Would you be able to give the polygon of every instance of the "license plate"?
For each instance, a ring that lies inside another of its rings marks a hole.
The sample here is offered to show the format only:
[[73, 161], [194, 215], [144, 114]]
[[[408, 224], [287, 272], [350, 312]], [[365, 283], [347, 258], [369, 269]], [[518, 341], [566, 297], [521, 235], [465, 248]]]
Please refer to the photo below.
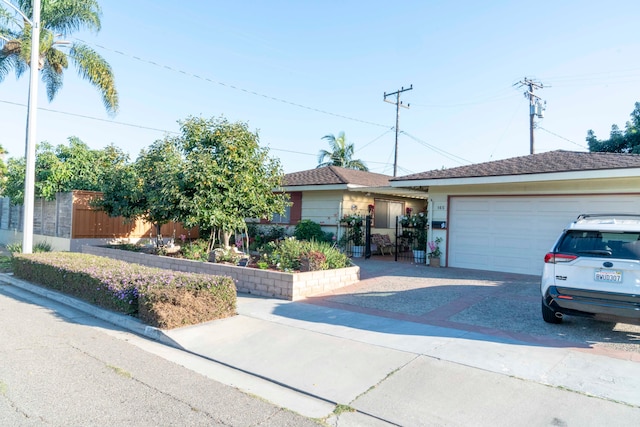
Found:
[[613, 282], [617, 283], [622, 282], [622, 271], [604, 270], [597, 270], [595, 273], [594, 280], [602, 282]]

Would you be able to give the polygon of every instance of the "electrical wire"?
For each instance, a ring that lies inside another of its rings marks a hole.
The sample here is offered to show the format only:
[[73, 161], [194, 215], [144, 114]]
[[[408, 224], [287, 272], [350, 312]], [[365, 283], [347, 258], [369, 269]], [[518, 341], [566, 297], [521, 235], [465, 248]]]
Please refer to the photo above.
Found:
[[391, 127], [383, 133], [369, 142], [360, 147], [356, 150], [353, 152], [357, 152], [362, 150], [374, 142], [381, 138], [388, 133], [394, 130], [394, 127]]
[[[340, 114], [335, 113], [279, 98], [247, 89], [234, 85], [218, 81], [166, 65], [163, 65], [151, 60], [128, 54], [119, 50], [111, 49], [101, 45], [93, 43], [92, 45], [101, 49], [116, 53], [123, 56], [164, 69], [198, 79], [207, 82], [249, 94], [303, 109], [352, 121], [380, 127], [388, 127], [388, 125], [372, 122]], [[80, 39], [73, 38], [82, 43], [89, 45], [90, 43]]]
[[[47, 108], [43, 107], [39, 107], [36, 109], [43, 111], [64, 115], [98, 121], [114, 124], [131, 127], [142, 129], [155, 131], [178, 135], [179, 132], [156, 128], [146, 126], [123, 122], [99, 118], [80, 114], [61, 111]], [[25, 104], [3, 100], [0, 100], [0, 103], [9, 104], [27, 108], [27, 105]]]
[[[135, 124], [104, 119], [85, 115], [61, 111], [38, 106], [38, 110], [64, 115], [99, 121], [117, 125], [127, 126], [142, 129], [156, 131], [165, 133], [179, 135], [179, 132], [139, 125]], [[315, 157], [318, 155], [316, 154], [308, 153], [291, 150], [281, 149], [269, 147], [269, 150]], [[1, 103], [27, 108], [26, 104], [3, 100], [0, 100]], [[379, 164], [387, 166], [390, 162], [379, 162], [362, 160], [368, 163], [375, 164]], [[369, 144], [380, 138], [391, 130], [387, 130], [381, 135], [368, 143]]]
[[430, 149], [447, 158], [461, 165], [468, 164], [472, 164], [473, 162], [441, 149], [422, 140], [404, 131], [399, 132], [408, 136], [408, 137], [417, 142], [425, 147]]
[[536, 129], [539, 129], [544, 131], [552, 135], [571, 143], [581, 148], [589, 150], [588, 149], [588, 147], [575, 142], [558, 134], [548, 130], [540, 126], [537, 126]]

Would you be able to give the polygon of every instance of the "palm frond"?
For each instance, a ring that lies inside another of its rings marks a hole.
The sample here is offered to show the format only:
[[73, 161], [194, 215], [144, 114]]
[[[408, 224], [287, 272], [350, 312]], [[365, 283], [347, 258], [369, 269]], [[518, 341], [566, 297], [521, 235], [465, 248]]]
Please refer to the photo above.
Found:
[[351, 160], [347, 166], [344, 166], [350, 169], [360, 170], [363, 171], [367, 171], [369, 170], [367, 166], [360, 160]]
[[331, 158], [331, 155], [332, 153], [328, 151], [323, 149], [322, 151], [321, 149], [318, 155], [318, 162], [319, 164], [323, 163], [326, 158]]
[[22, 62], [21, 53], [22, 45], [20, 40], [13, 39], [6, 42], [0, 51], [0, 81], [3, 81], [6, 76], [11, 70], [15, 71], [17, 78], [19, 78], [26, 68], [26, 63]]
[[13, 68], [12, 59], [8, 57], [3, 55], [1, 49], [0, 51], [0, 82], [4, 81], [4, 79], [9, 72]]
[[101, 28], [101, 24], [100, 20], [101, 14], [101, 8], [96, 0], [63, 0], [49, 1], [45, 0], [42, 4], [41, 17], [43, 27], [58, 33], [62, 33], [65, 36], [70, 33], [83, 29], [98, 32]]
[[41, 77], [46, 86], [48, 99], [52, 101], [60, 88], [63, 86], [63, 72], [68, 66], [67, 56], [62, 52], [54, 48], [50, 48], [46, 53], [44, 60], [44, 65], [41, 71]]
[[99, 89], [102, 95], [103, 103], [109, 113], [114, 114], [117, 112], [119, 103], [117, 89], [116, 91], [114, 76], [110, 65], [95, 51], [84, 44], [74, 43], [71, 48], [70, 56], [76, 66], [78, 73], [81, 77], [86, 79], [97, 88]]
[[18, 26], [19, 22], [16, 17], [16, 13], [14, 11], [6, 9], [4, 5], [0, 3], [0, 27], [7, 27], [11, 25]]

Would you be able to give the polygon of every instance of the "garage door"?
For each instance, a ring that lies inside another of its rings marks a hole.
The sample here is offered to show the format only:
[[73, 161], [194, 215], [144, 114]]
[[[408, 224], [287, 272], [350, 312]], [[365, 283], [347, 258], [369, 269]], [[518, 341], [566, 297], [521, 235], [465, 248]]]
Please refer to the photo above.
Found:
[[552, 246], [562, 229], [581, 213], [640, 213], [640, 195], [615, 195], [613, 196], [561, 196], [511, 197], [452, 197], [450, 202], [448, 266], [456, 267], [541, 275], [544, 256]]

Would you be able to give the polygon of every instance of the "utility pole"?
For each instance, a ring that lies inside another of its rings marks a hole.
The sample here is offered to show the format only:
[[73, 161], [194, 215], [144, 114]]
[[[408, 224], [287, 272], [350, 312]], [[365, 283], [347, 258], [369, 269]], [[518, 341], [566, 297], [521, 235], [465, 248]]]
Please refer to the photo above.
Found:
[[543, 105], [539, 96], [535, 95], [535, 90], [544, 88], [543, 84], [532, 80], [525, 77], [522, 81], [518, 82], [519, 87], [525, 87], [528, 89], [524, 93], [525, 98], [529, 98], [530, 110], [530, 154], [534, 154], [534, 127], [535, 129], [534, 117], [543, 118], [546, 107], [546, 101]]
[[[400, 94], [403, 92], [408, 91], [413, 89], [411, 84], [409, 88], [400, 87], [402, 88], [396, 92], [390, 93], [384, 93], [384, 102], [388, 102], [396, 105], [396, 115], [395, 136], [394, 167], [394, 171], [393, 176], [396, 177], [397, 175], [398, 145], [399, 125], [399, 107], [409, 108], [410, 104], [405, 105], [404, 106], [400, 100]], [[393, 95], [397, 96], [395, 102], [386, 100], [388, 96], [393, 96]]]

